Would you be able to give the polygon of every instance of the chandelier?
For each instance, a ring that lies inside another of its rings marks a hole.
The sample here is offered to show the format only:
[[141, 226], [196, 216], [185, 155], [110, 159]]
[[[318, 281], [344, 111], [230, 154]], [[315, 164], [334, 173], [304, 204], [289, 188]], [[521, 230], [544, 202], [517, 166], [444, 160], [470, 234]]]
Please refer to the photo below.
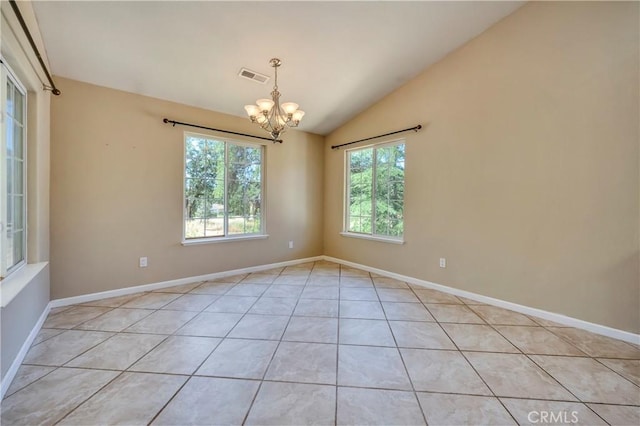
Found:
[[255, 105], [245, 105], [245, 109], [252, 123], [256, 124], [269, 133], [275, 142], [289, 127], [297, 127], [305, 113], [304, 111], [298, 109], [299, 105], [293, 102], [288, 102], [281, 104], [279, 100], [281, 94], [278, 89], [277, 71], [283, 61], [277, 58], [273, 58], [269, 62], [274, 69], [275, 73], [274, 87], [271, 93], [271, 99], [258, 99]]

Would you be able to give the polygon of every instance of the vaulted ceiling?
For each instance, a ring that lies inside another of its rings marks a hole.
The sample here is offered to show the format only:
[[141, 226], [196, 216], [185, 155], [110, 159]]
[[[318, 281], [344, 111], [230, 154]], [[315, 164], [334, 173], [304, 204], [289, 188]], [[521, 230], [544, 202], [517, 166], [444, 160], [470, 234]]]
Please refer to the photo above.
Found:
[[273, 77], [273, 69], [268, 65], [269, 58], [278, 57], [284, 62], [279, 71], [279, 85], [283, 101], [296, 101], [306, 113], [300, 129], [319, 134], [327, 134], [502, 18], [521, 6], [524, 2], [401, 2], [397, 1], [333, 2], [226, 2], [144, 1], [140, 2], [84, 1], [33, 1], [34, 8], [54, 75], [241, 116], [245, 115], [243, 106], [270, 95], [272, 79], [265, 85], [237, 77], [242, 66]]

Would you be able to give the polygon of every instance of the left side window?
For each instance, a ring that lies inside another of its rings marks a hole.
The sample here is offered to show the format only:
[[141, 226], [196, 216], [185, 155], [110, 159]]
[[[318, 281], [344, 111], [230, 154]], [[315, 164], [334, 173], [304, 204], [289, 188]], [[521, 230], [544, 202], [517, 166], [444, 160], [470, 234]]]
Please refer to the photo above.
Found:
[[1, 223], [2, 227], [1, 248], [2, 257], [0, 261], [2, 278], [7, 276], [25, 263], [26, 259], [26, 134], [26, 92], [18, 81], [2, 66], [2, 104], [3, 117], [1, 154], [3, 167], [1, 167], [4, 182], [1, 189]]

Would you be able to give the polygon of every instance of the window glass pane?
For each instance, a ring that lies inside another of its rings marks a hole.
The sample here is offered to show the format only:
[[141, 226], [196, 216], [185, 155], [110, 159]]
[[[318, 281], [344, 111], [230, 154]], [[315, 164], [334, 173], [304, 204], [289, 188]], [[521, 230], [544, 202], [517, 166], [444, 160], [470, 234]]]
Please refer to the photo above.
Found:
[[23, 229], [24, 225], [24, 196], [17, 196], [13, 198], [14, 213], [13, 220], [13, 227], [14, 231]]
[[13, 258], [13, 263], [9, 264], [8, 267], [9, 268], [16, 265], [24, 260], [24, 253], [23, 246], [24, 242], [23, 237], [23, 231], [19, 231], [14, 233], [13, 240], [13, 247], [14, 251]]
[[[14, 156], [19, 159], [24, 159], [23, 133], [23, 129], [19, 124], [14, 124], [13, 133], [13, 142]], [[6, 126], [9, 127], [11, 126]]]
[[199, 238], [205, 236], [205, 225], [204, 221], [205, 201], [204, 187], [205, 181], [204, 179], [186, 179], [185, 188], [185, 212], [186, 216], [185, 225], [185, 238]]
[[224, 235], [224, 142], [191, 135], [187, 135], [185, 139], [185, 217], [185, 238], [198, 238]]
[[206, 199], [206, 206], [205, 217], [210, 218], [217, 218], [224, 217], [225, 212], [224, 195], [224, 180], [220, 179], [212, 180], [214, 179], [207, 179], [204, 184], [204, 187]]
[[213, 140], [207, 140], [205, 155], [204, 168], [202, 171], [203, 175], [211, 179], [224, 180], [225, 165], [224, 150], [224, 142]]
[[261, 180], [261, 167], [259, 163], [257, 164], [247, 164], [244, 169], [244, 172], [248, 181], [251, 182], [260, 182]]
[[348, 204], [346, 213], [347, 217], [347, 231], [377, 235], [399, 237], [403, 235], [404, 174], [404, 144], [397, 144], [350, 151], [347, 155], [348, 163]]
[[7, 80], [7, 92], [4, 100], [5, 117], [5, 146], [6, 168], [3, 172], [2, 179], [6, 180], [6, 210], [2, 213], [6, 215], [5, 235], [7, 246], [3, 248], [6, 271], [10, 271], [14, 267], [25, 260], [25, 240], [26, 216], [24, 200], [25, 168], [24, 158], [25, 154], [22, 122], [25, 118], [23, 113], [24, 103], [24, 97], [10, 80]]
[[353, 220], [349, 219], [349, 232], [370, 233], [371, 225], [372, 185], [372, 172], [373, 150], [371, 148], [355, 151], [349, 153], [349, 213]]
[[205, 206], [204, 215], [206, 219], [205, 225], [205, 236], [224, 236], [224, 204], [223, 200], [224, 192], [224, 180], [220, 179], [205, 179], [203, 185], [205, 197]]
[[361, 232], [371, 234], [372, 232], [372, 216], [368, 215], [370, 216], [362, 216], [361, 219]]
[[190, 135], [185, 135], [185, 220], [192, 223], [185, 223], [185, 238], [225, 236], [225, 230], [228, 234], [261, 233], [262, 171], [262, 146], [241, 145]]
[[22, 195], [24, 192], [24, 185], [23, 162], [19, 160], [14, 161], [14, 194]]
[[23, 122], [24, 97], [19, 91], [17, 87], [15, 87], [14, 96], [14, 117], [16, 121], [20, 124], [24, 123]]
[[14, 224], [13, 226], [14, 218], [14, 198], [13, 196], [9, 196], [8, 198], [7, 196], [7, 219], [6, 217], [7, 225], [7, 234], [11, 234], [14, 230]]
[[185, 222], [185, 239], [196, 238], [201, 238], [205, 236], [205, 226], [204, 219], [187, 219]]
[[10, 80], [7, 79], [6, 90], [6, 112], [13, 117], [14, 111], [14, 103], [13, 101], [14, 87]]
[[6, 175], [7, 195], [10, 197], [13, 193], [14, 171], [13, 164], [13, 160], [9, 157], [6, 162]]
[[360, 232], [360, 227], [359, 216], [351, 216], [349, 219], [348, 227], [348, 231], [353, 232]]
[[228, 214], [231, 216], [243, 216], [246, 210], [247, 205], [248, 201], [246, 197], [246, 185], [236, 179], [230, 178], [228, 182], [227, 190], [228, 208]]
[[205, 209], [205, 191], [204, 189], [206, 180], [202, 179], [187, 179], [186, 187], [187, 191], [185, 199], [187, 215], [188, 219], [197, 218], [203, 218]]
[[186, 177], [206, 177], [216, 179], [216, 178], [223, 179], [224, 173], [224, 143], [220, 141], [210, 140], [191, 136], [187, 136], [186, 144], [186, 164], [185, 171]]
[[230, 164], [235, 163], [246, 163], [247, 161], [246, 154], [247, 156], [247, 149], [242, 146], [231, 144], [229, 144], [228, 149], [228, 161]]
[[202, 236], [209, 237], [215, 237], [224, 236], [224, 216], [214, 218], [207, 218], [205, 222], [206, 223], [205, 232]]
[[374, 232], [379, 235], [390, 236], [401, 236], [403, 232], [402, 220], [403, 216], [404, 192], [404, 144], [382, 147], [376, 150], [376, 157], [375, 214], [376, 220]]
[[205, 145], [203, 140], [187, 136], [185, 144], [185, 159], [186, 163], [185, 168], [185, 174], [187, 178], [201, 177], [200, 171], [203, 169], [202, 164], [198, 163], [203, 161]]
[[247, 218], [246, 223], [246, 232], [249, 233], [259, 233], [262, 231], [261, 222], [261, 217], [258, 215], [254, 216], [251, 216]]
[[389, 236], [398, 237], [404, 236], [403, 235], [403, 217], [400, 216], [399, 218], [392, 218], [389, 222]]
[[[15, 154], [15, 150], [14, 145], [15, 147], [14, 134], [14, 128], [11, 124], [6, 126], [6, 153], [8, 157], [13, 157]], [[7, 123], [11, 123], [12, 119], [7, 115], [5, 118]]]
[[257, 233], [261, 231], [261, 223], [260, 219], [262, 190], [261, 179], [261, 166], [262, 148], [229, 144], [228, 153], [228, 173], [227, 198], [229, 209], [229, 234]]
[[246, 218], [242, 216], [230, 216], [229, 219], [228, 231], [230, 235], [242, 234], [246, 233]]
[[7, 240], [6, 261], [7, 269], [11, 268], [11, 266], [15, 265], [14, 258], [15, 253], [14, 252], [14, 245], [13, 243], [14, 239], [14, 235], [12, 232], [8, 232], [7, 235]]

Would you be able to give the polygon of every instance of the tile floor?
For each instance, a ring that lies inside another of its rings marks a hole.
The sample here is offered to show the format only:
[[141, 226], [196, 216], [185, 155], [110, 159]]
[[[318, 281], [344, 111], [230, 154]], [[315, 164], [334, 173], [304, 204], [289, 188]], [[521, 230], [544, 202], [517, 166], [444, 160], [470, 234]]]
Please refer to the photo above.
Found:
[[1, 424], [249, 424], [253, 425], [356, 424], [410, 425], [417, 424], [541, 424], [558, 423], [639, 425], [640, 421], [640, 347], [488, 305], [327, 262], [317, 262], [53, 309], [2, 402]]

